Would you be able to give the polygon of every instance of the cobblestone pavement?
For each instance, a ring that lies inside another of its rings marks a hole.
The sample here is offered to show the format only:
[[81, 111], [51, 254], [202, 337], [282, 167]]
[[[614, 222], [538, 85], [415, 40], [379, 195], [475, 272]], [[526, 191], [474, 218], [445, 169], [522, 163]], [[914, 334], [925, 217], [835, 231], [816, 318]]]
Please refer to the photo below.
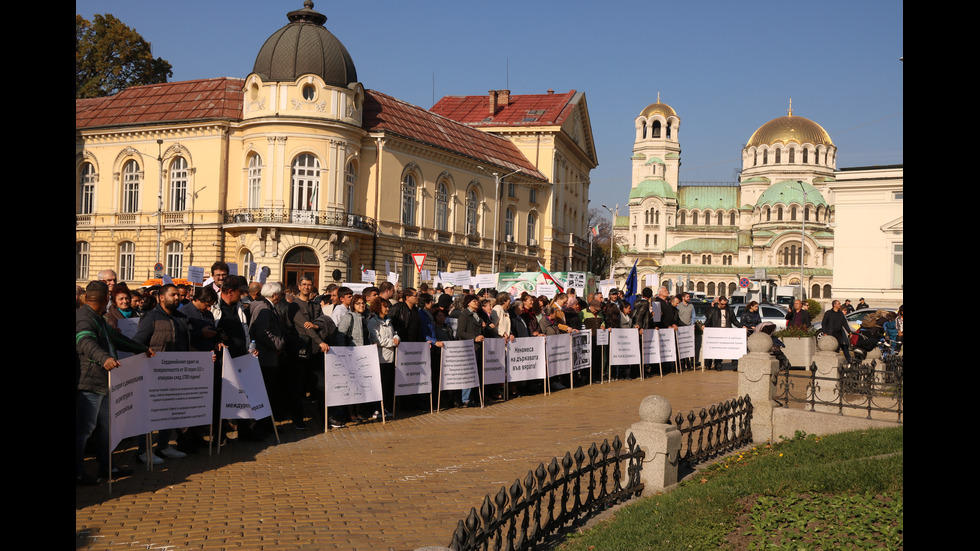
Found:
[[113, 482], [110, 494], [107, 483], [94, 487], [76, 487], [76, 531], [77, 549], [251, 550], [409, 550], [426, 545], [447, 545], [458, 520], [480, 504], [484, 495], [525, 476], [536, 464], [620, 434], [636, 421], [638, 404], [646, 395], [659, 394], [668, 398], [675, 412], [705, 407], [736, 396], [738, 375], [733, 372], [697, 371], [629, 381], [618, 381], [517, 398], [487, 406], [405, 416], [384, 424], [379, 421], [323, 433], [318, 420], [312, 422], [308, 431], [296, 431], [289, 422], [279, 424], [280, 444], [273, 437], [262, 443], [232, 441], [210, 458], [206, 450], [181, 459], [170, 459], [150, 473], [134, 463], [136, 474]]

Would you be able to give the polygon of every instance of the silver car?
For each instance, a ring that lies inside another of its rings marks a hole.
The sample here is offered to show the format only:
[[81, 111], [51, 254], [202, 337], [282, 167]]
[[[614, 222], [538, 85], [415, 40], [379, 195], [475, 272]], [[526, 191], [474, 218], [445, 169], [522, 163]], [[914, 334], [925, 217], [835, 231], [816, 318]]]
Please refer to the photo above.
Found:
[[[759, 304], [759, 313], [763, 322], [772, 322], [778, 329], [785, 329], [787, 324], [786, 317], [788, 310], [778, 305], [765, 303], [767, 304]], [[741, 321], [742, 315], [749, 306], [740, 304], [733, 307], [733, 311], [737, 318]]]

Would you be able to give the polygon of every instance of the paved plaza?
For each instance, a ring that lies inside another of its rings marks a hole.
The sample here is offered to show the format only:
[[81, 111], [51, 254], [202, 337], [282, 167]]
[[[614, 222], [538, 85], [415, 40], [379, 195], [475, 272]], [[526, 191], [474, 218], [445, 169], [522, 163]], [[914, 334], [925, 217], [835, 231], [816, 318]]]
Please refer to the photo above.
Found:
[[273, 437], [262, 443], [232, 441], [217, 455], [208, 456], [206, 450], [183, 459], [169, 460], [150, 473], [134, 462], [135, 475], [113, 482], [111, 494], [106, 483], [95, 487], [76, 487], [76, 527], [77, 549], [251, 550], [409, 550], [426, 545], [447, 545], [459, 519], [481, 503], [484, 495], [525, 476], [537, 464], [602, 439], [621, 435], [636, 420], [639, 402], [650, 393], [667, 397], [675, 412], [699, 408], [735, 397], [737, 390], [737, 372], [696, 371], [632, 381], [618, 381], [514, 399], [480, 408], [454, 409], [323, 432], [319, 419], [310, 424], [311, 430], [297, 431], [288, 422], [279, 425], [280, 444]]

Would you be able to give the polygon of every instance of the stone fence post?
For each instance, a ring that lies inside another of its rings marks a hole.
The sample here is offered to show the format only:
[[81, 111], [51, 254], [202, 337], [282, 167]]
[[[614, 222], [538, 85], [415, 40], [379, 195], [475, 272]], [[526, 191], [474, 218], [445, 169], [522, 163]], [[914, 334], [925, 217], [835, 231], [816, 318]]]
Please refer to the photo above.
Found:
[[818, 351], [814, 354], [813, 361], [816, 366], [816, 377], [830, 380], [819, 381], [814, 390], [815, 398], [814, 411], [839, 414], [838, 406], [828, 404], [836, 404], [839, 399], [841, 390], [838, 385], [829, 381], [839, 381], [839, 369], [844, 361], [842, 356], [838, 353], [839, 344], [836, 338], [828, 335], [822, 335], [818, 338], [817, 345]]
[[639, 407], [640, 422], [634, 423], [627, 432], [626, 440], [631, 432], [636, 439], [637, 444], [645, 453], [645, 459], [639, 476], [644, 485], [644, 492], [661, 490], [678, 483], [678, 462], [681, 445], [681, 432], [669, 422], [672, 410], [668, 399], [658, 395], [651, 395], [643, 399]]
[[767, 334], [760, 332], [749, 336], [747, 340], [748, 353], [739, 360], [738, 379], [738, 396], [742, 397], [748, 395], [753, 406], [752, 421], [752, 434], [754, 443], [760, 443], [769, 440], [773, 440], [773, 426], [772, 375], [778, 371], [779, 363], [777, 359], [771, 355], [772, 343], [772, 338]]

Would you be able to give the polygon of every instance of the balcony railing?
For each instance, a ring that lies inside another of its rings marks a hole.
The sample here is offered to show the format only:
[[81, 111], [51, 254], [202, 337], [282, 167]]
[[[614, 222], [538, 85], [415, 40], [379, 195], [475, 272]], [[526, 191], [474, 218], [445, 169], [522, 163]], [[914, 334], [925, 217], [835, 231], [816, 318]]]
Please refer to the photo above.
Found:
[[299, 210], [283, 208], [262, 208], [258, 209], [239, 209], [226, 211], [224, 218], [224, 224], [249, 224], [302, 225], [344, 227], [358, 230], [375, 231], [376, 221], [372, 218], [348, 212], [342, 209], [316, 210]]

